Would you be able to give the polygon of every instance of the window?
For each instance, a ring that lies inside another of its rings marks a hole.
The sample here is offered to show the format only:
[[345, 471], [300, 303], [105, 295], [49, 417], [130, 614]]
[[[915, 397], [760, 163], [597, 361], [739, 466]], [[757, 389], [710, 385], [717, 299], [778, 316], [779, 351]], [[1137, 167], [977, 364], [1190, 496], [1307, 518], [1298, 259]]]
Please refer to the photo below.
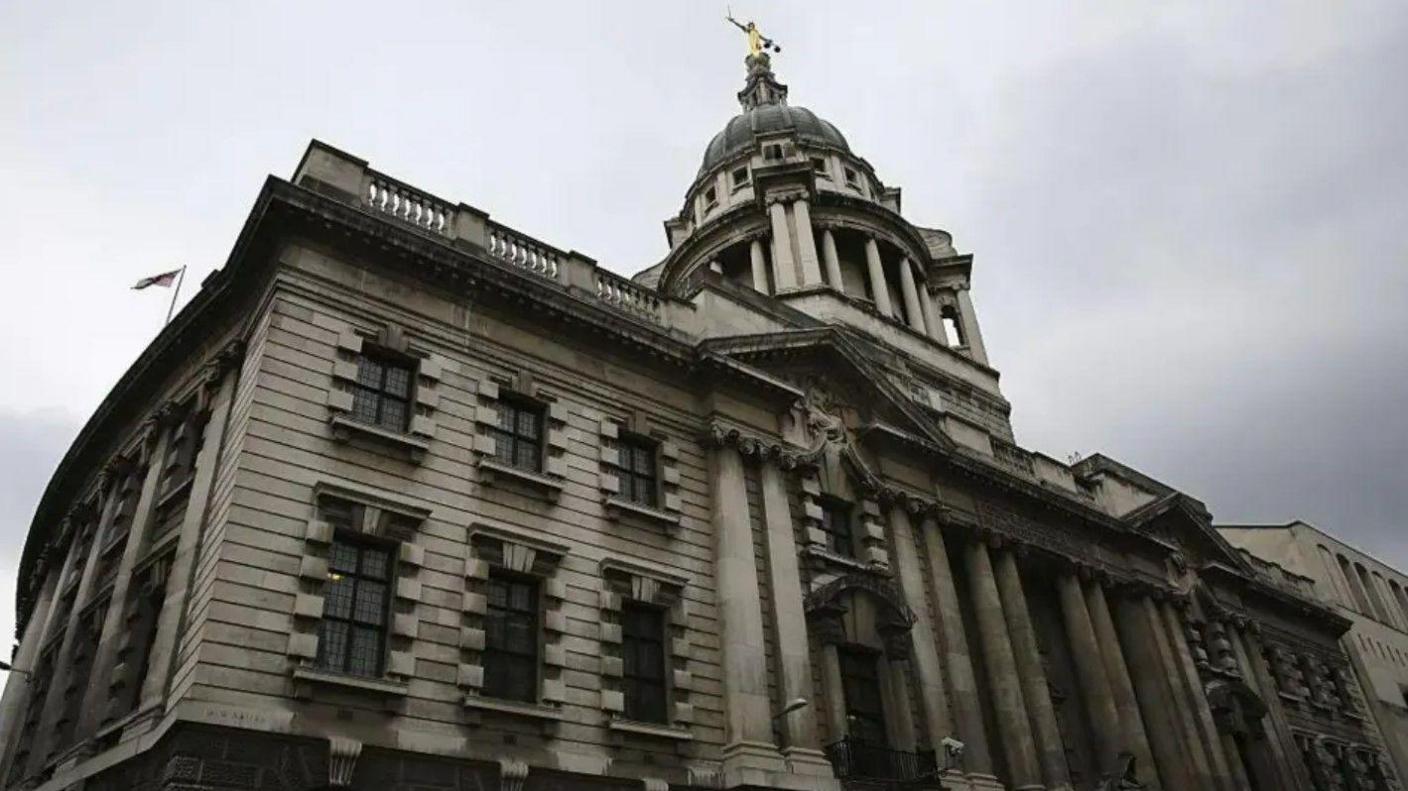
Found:
[[887, 746], [884, 712], [879, 683], [877, 655], [863, 648], [840, 647], [838, 650], [847, 724], [847, 734], [851, 739], [872, 745]]
[[381, 676], [389, 609], [389, 585], [392, 569], [390, 550], [382, 546], [358, 544], [338, 538], [330, 545], [327, 582], [324, 588], [324, 608], [319, 630], [317, 665], [322, 669], [362, 676]]
[[845, 179], [848, 184], [859, 189], [859, 177], [857, 172], [853, 168], [847, 167], [844, 169]]
[[542, 407], [526, 400], [504, 396], [498, 403], [498, 426], [489, 429], [489, 433], [495, 440], [494, 458], [508, 465], [521, 469], [537, 472], [542, 468]]
[[657, 444], [651, 440], [640, 438], [622, 438], [618, 448], [620, 481], [620, 496], [625, 499], [649, 507], [656, 507], [658, 498], [657, 466], [656, 461]]
[[717, 191], [716, 188], [711, 186], [705, 191], [704, 195], [705, 211], [711, 210], [718, 205]]
[[946, 340], [949, 346], [965, 346], [966, 342], [958, 316], [957, 312], [953, 306], [947, 305], [941, 309], [941, 319]]
[[530, 579], [496, 574], [488, 580], [485, 636], [483, 693], [489, 696], [527, 702], [537, 702], [538, 662], [538, 584]]
[[821, 519], [821, 529], [827, 536], [827, 550], [845, 557], [854, 557], [855, 553], [850, 506], [842, 501], [828, 498], [821, 501], [822, 514]]
[[364, 353], [358, 359], [357, 379], [353, 385], [353, 415], [356, 420], [397, 432], [404, 432], [407, 428], [410, 412], [409, 407], [413, 370], [410, 365], [394, 362], [387, 358]]
[[748, 184], [750, 180], [749, 169], [746, 167], [741, 167], [733, 170], [731, 174], [732, 185], [734, 189], [739, 189]]
[[811, 157], [812, 168], [815, 173], [824, 178], [829, 177], [828, 167], [826, 159], [822, 157]]
[[783, 152], [781, 144], [772, 144], [765, 147], [764, 152], [765, 159], [772, 160], [779, 160], [783, 158]]
[[664, 644], [665, 623], [664, 610], [637, 602], [627, 602], [622, 607], [623, 682], [626, 719], [662, 723], [666, 721], [666, 665]]

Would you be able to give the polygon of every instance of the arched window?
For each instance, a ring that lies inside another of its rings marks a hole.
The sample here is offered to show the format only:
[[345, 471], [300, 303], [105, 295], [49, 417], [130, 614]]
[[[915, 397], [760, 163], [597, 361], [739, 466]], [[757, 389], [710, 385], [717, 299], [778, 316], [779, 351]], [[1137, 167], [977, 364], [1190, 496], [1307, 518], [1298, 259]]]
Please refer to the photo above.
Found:
[[1347, 587], [1347, 581], [1343, 578], [1330, 550], [1324, 544], [1318, 544], [1317, 548], [1325, 569], [1325, 592], [1332, 595], [1335, 600], [1344, 606], [1352, 608], [1354, 603]]
[[1372, 614], [1368, 601], [1357, 577], [1352, 569], [1349, 560], [1342, 554], [1337, 554], [1336, 559], [1355, 601], [1355, 611], [1367, 616]]
[[1374, 616], [1380, 621], [1386, 623], [1392, 623], [1382, 601], [1373, 585], [1372, 581], [1366, 568], [1360, 563], [1356, 562], [1354, 566], [1362, 589], [1370, 602], [1371, 607], [1366, 609], [1365, 614]]
[[952, 305], [944, 305], [941, 310], [941, 318], [946, 339], [949, 346], [966, 346], [966, 339], [963, 334], [962, 327], [956, 308]]

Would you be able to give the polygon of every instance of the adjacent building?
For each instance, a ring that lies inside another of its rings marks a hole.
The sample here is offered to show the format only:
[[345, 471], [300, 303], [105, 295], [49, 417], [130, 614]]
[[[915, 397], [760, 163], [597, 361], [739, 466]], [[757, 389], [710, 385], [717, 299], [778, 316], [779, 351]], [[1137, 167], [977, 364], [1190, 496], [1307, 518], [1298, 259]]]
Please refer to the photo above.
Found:
[[1218, 531], [1234, 544], [1314, 581], [1318, 595], [1354, 624], [1341, 640], [1365, 691], [1369, 707], [1401, 777], [1408, 768], [1408, 576], [1308, 523], [1296, 521], [1282, 525], [1218, 525]]
[[1399, 789], [1340, 641], [1352, 619], [1319, 601], [1307, 579], [1233, 549], [1199, 501], [1102, 455], [1069, 466], [1018, 444], [971, 296], [975, 262], [946, 232], [907, 220], [900, 197], [829, 121], [789, 103], [765, 55], [750, 56], [740, 112], [713, 138], [677, 212], [664, 223], [670, 249], [661, 262], [629, 279], [314, 141], [289, 180], [268, 178], [225, 264], [131, 366], [82, 431], [49, 483], [31, 525], [18, 582], [19, 645], [0, 709], [1, 786], [8, 789], [602, 789], [1094, 789]]

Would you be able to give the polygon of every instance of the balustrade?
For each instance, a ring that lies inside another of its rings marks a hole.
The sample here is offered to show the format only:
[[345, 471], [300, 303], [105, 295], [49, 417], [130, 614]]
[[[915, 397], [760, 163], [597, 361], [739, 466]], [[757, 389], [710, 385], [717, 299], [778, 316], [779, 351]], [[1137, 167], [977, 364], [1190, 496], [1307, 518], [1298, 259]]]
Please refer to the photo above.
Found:
[[621, 311], [638, 316], [657, 324], [662, 322], [661, 300], [655, 293], [626, 279], [603, 270], [598, 270], [596, 274], [597, 296], [603, 302]]
[[488, 227], [487, 240], [490, 254], [522, 269], [549, 279], [556, 279], [565, 254], [550, 246], [513, 231], [501, 225], [490, 223]]
[[836, 777], [842, 780], [871, 780], [910, 783], [931, 778], [938, 772], [934, 751], [908, 751], [896, 750], [859, 739], [848, 737], [828, 745], [824, 750], [833, 767]]
[[440, 235], [450, 235], [454, 211], [447, 203], [387, 176], [368, 170], [363, 198], [366, 206], [375, 211], [389, 215], [418, 228]]

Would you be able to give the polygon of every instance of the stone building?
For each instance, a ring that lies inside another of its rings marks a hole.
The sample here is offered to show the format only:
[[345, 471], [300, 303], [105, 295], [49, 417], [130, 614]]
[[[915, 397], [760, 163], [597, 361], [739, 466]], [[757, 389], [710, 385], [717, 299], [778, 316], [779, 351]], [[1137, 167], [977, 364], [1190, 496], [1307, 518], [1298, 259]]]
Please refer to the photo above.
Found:
[[666, 221], [669, 254], [632, 279], [397, 180], [317, 141], [288, 180], [268, 178], [225, 264], [135, 362], [83, 429], [42, 496], [21, 562], [16, 668], [0, 703], [4, 788], [83, 789], [734, 789], [946, 788], [951, 789], [1396, 789], [1364, 714], [1361, 691], [1338, 642], [1351, 621], [1316, 600], [1307, 580], [1233, 550], [1198, 501], [1102, 456], [1070, 466], [1017, 445], [969, 291], [974, 257], [957, 251], [949, 234], [904, 219], [899, 188], [887, 186], [833, 125], [793, 105], [763, 57], [750, 57], [741, 113], [711, 140], [679, 212]]
[[1297, 521], [1282, 525], [1217, 525], [1217, 529], [1233, 544], [1312, 580], [1319, 596], [1352, 622], [1352, 628], [1342, 636], [1341, 642], [1366, 693], [1369, 708], [1401, 778], [1408, 769], [1408, 576], [1306, 522]]

